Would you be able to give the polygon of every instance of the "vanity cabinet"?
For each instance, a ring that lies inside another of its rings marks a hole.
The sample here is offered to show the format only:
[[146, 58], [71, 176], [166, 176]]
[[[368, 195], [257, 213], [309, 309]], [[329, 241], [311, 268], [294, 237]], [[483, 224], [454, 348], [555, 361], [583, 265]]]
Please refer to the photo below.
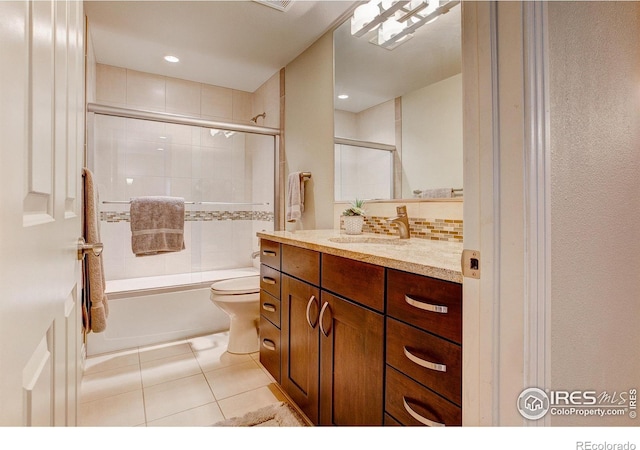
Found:
[[266, 241], [261, 244], [260, 259], [261, 263], [260, 272], [260, 317], [259, 328], [260, 350], [260, 362], [279, 384], [281, 380], [281, 285], [281, 275], [279, 271], [281, 254], [281, 247], [279, 243]]
[[[458, 283], [446, 281], [284, 243], [278, 244], [262, 238], [262, 251], [261, 338], [270, 347], [275, 338], [268, 334], [274, 329], [279, 332], [277, 343], [280, 353], [261, 349], [261, 362], [282, 368], [277, 379], [283, 389], [314, 424], [364, 426], [461, 425], [462, 363], [462, 286]], [[281, 359], [276, 363], [268, 358], [278, 354]]]
[[[367, 303], [372, 302], [383, 311], [384, 299], [384, 269], [369, 265], [359, 266], [357, 262], [283, 244], [281, 266], [282, 292], [281, 338], [282, 346], [282, 362], [281, 385], [284, 390], [314, 424], [327, 425], [382, 425], [383, 408], [384, 342], [384, 318], [383, 313], [371, 310], [348, 296], [352, 295]], [[366, 282], [367, 276], [380, 271], [380, 276], [377, 283]], [[360, 281], [346, 288], [357, 273]], [[352, 286], [359, 286], [357, 292], [352, 290]]]
[[462, 399], [462, 350], [461, 346], [462, 318], [462, 288], [460, 284], [389, 269], [387, 273], [386, 364], [385, 401], [385, 423], [389, 415], [402, 425], [461, 425], [462, 417], [461, 403]]

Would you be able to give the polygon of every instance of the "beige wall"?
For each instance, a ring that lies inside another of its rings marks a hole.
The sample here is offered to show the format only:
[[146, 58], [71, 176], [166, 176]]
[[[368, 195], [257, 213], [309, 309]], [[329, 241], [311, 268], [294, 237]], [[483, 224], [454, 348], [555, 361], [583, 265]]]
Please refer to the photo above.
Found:
[[412, 198], [414, 190], [445, 188], [457, 189], [463, 187], [462, 122], [462, 75], [458, 74], [410, 93], [402, 97], [402, 198]]
[[301, 221], [293, 225], [287, 223], [287, 229], [327, 229], [333, 226], [334, 172], [333, 117], [333, 33], [328, 32], [285, 68], [285, 107], [284, 138], [286, 143], [283, 175], [285, 179], [289, 173], [300, 171], [312, 171], [312, 178], [305, 183], [305, 210]]
[[[640, 55], [638, 49], [640, 33], [640, 2], [549, 2], [549, 19], [551, 118], [551, 214], [552, 220], [551, 265], [551, 332], [552, 336], [551, 385], [553, 389], [612, 391], [618, 392], [640, 387], [640, 244], [638, 228], [640, 221]], [[638, 421], [624, 417], [584, 418], [552, 417], [552, 425], [638, 425]]]

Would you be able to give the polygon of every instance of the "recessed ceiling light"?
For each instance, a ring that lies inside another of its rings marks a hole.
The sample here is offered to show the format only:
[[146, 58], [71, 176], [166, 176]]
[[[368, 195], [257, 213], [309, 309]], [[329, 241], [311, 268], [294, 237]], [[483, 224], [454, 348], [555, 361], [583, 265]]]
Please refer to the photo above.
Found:
[[163, 58], [168, 62], [175, 63], [179, 62], [179, 58], [175, 56], [169, 55], [168, 55]]
[[338, 95], [338, 98], [341, 99], [348, 99], [349, 97], [349, 95], [345, 94], [342, 94]]

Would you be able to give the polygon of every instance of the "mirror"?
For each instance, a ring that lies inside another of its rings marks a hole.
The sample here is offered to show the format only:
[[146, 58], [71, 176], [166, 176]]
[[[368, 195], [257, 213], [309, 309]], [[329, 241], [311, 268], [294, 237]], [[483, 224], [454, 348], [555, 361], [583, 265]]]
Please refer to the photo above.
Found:
[[[459, 4], [434, 21], [418, 28], [409, 39], [390, 50], [369, 42], [375, 32], [361, 37], [352, 36], [349, 18], [334, 31], [335, 83], [334, 116], [336, 144], [336, 201], [348, 201], [354, 198], [438, 198], [462, 195], [462, 86], [461, 63], [461, 9]], [[365, 190], [369, 186], [385, 186], [376, 190]], [[391, 157], [382, 157], [385, 148]]]

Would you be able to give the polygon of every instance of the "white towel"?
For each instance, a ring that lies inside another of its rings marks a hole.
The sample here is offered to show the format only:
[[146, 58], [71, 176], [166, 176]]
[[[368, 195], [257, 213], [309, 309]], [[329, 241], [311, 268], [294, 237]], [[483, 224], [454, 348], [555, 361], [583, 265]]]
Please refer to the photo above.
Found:
[[184, 199], [180, 197], [149, 196], [151, 197], [140, 197], [132, 199], [130, 208], [132, 239], [132, 251], [137, 256], [152, 255], [160, 253], [181, 251], [185, 248], [184, 241], [184, 218], [185, 212]]
[[438, 189], [429, 189], [422, 191], [421, 196], [423, 198], [452, 198], [452, 188], [440, 188]]
[[300, 220], [304, 211], [304, 183], [301, 176], [301, 172], [294, 172], [289, 175], [288, 179], [286, 220], [289, 222]]

